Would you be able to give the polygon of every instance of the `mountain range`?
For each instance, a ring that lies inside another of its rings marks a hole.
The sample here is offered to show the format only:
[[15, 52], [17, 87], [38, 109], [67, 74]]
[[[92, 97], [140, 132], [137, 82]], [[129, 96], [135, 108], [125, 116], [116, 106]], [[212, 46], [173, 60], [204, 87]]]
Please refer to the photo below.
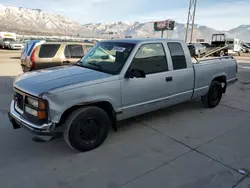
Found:
[[[121, 37], [129, 36], [136, 37], [160, 37], [161, 33], [153, 31], [153, 22], [139, 23], [141, 22], [124, 22], [102, 23], [91, 23], [83, 25], [77, 22], [71, 20], [63, 16], [45, 12], [39, 9], [31, 9], [19, 7], [7, 6], [0, 4], [0, 31], [8, 31], [15, 32], [19, 34], [34, 35], [48, 35], [90, 37], [98, 37], [102, 38]], [[211, 40], [212, 34], [222, 32], [227, 34], [228, 36], [238, 38], [247, 42], [250, 42], [250, 25], [241, 25], [228, 31], [219, 31], [215, 29], [208, 27], [204, 25], [199, 25], [195, 24], [194, 33], [194, 40], [198, 39], [203, 38], [207, 41]], [[175, 26], [174, 31], [169, 31], [164, 33], [164, 37], [174, 38], [179, 39], [184, 39], [186, 30], [186, 24], [180, 23], [176, 23]], [[113, 32], [113, 35], [108, 34]]]

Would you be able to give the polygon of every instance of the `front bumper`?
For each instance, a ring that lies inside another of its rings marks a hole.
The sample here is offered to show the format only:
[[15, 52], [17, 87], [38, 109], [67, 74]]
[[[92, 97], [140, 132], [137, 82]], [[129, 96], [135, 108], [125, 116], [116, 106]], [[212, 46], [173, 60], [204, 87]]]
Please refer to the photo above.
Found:
[[37, 135], [50, 136], [54, 136], [58, 133], [55, 132], [56, 125], [53, 123], [49, 123], [41, 125], [37, 125], [30, 122], [17, 112], [16, 113], [14, 101], [12, 100], [9, 112], [8, 114], [10, 122], [11, 122], [14, 129], [17, 129], [22, 127], [34, 134]]
[[24, 48], [20, 46], [11, 46], [10, 49], [16, 50], [20, 50]]

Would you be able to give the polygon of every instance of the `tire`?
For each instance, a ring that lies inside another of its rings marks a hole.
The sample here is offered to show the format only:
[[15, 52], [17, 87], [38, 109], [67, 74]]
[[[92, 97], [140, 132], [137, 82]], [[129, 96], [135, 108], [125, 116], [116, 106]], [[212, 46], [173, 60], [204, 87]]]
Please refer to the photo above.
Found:
[[220, 102], [222, 97], [223, 91], [223, 89], [221, 83], [217, 81], [213, 81], [211, 85], [210, 86], [209, 90], [207, 94], [201, 98], [201, 100], [203, 104], [206, 108], [214, 108], [219, 105]]
[[109, 117], [105, 111], [97, 107], [91, 106], [87, 107], [84, 107], [76, 110], [71, 113], [67, 119], [64, 125], [65, 126], [64, 131], [64, 138], [66, 142], [71, 148], [81, 152], [89, 151], [98, 147], [102, 144], [108, 135], [110, 127], [111, 127], [111, 121]]

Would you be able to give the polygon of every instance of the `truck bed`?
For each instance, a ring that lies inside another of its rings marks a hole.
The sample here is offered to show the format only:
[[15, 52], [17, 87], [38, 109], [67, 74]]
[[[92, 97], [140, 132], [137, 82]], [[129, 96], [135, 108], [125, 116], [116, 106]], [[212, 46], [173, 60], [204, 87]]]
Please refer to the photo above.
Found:
[[215, 58], [204, 59], [197, 62], [197, 63], [193, 64], [195, 74], [194, 93], [193, 98], [204, 95], [207, 93], [212, 80], [213, 80], [219, 76], [222, 78], [220, 79], [225, 79], [225, 83], [229, 83], [235, 80], [236, 80], [236, 76], [237, 64], [236, 60], [233, 57], [227, 56], [223, 57]]

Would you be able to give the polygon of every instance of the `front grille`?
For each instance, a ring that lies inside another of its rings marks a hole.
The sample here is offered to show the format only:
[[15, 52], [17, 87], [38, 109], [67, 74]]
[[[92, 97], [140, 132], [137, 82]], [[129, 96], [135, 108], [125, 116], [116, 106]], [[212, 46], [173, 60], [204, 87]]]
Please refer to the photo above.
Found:
[[15, 95], [15, 99], [17, 107], [23, 111], [24, 109], [24, 98], [22, 94], [16, 92]]

